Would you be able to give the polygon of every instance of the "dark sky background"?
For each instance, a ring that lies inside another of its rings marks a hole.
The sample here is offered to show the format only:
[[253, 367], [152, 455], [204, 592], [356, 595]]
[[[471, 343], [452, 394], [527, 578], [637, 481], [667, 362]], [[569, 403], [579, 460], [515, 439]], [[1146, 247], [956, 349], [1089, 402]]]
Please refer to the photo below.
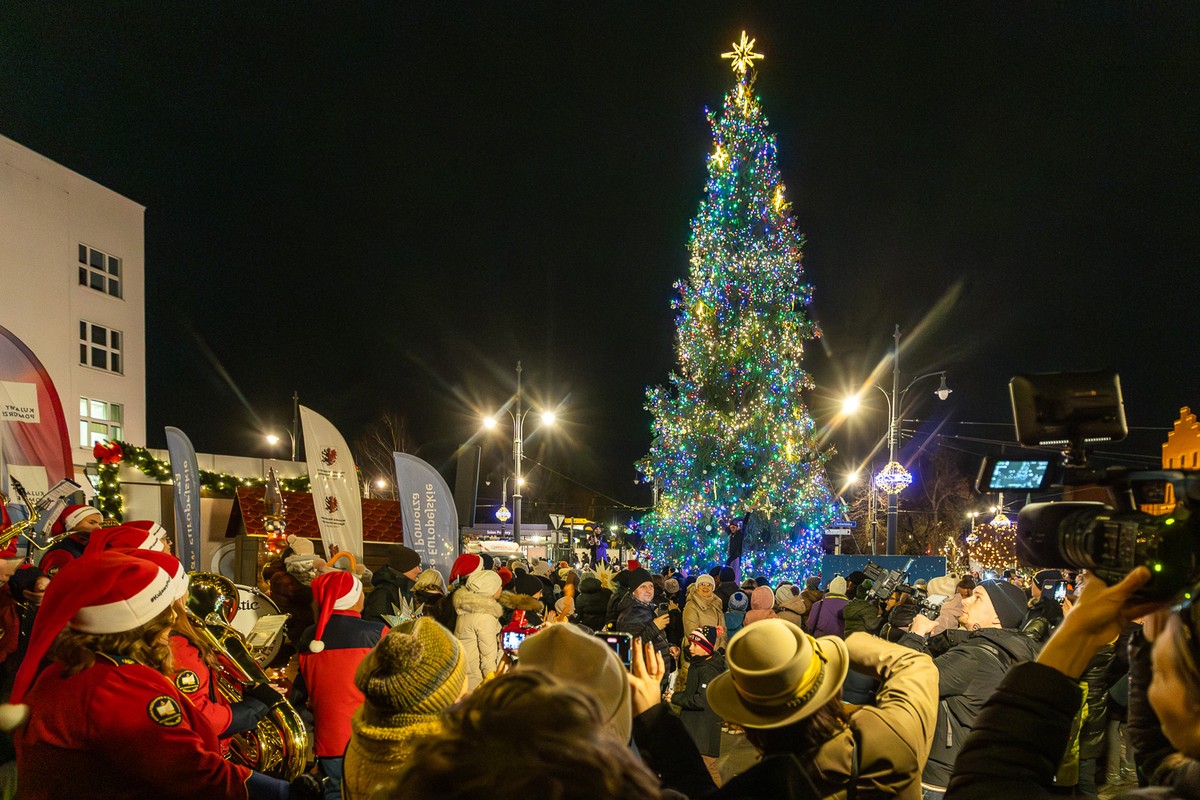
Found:
[[[5, 3], [0, 30], [0, 132], [146, 206], [149, 446], [163, 446], [162, 425], [181, 426], [202, 451], [266, 456], [261, 431], [290, 424], [292, 390], [352, 438], [385, 409], [404, 414], [421, 455], [441, 467], [478, 429], [476, 410], [498, 405], [510, 392], [518, 358], [531, 397], [562, 403], [563, 430], [529, 438], [535, 457], [576, 480], [634, 505], [648, 501], [632, 466], [650, 445], [644, 388], [665, 380], [673, 361], [672, 283], [687, 273], [689, 223], [702, 194], [711, 141], [704, 114], [733, 84], [723, 53], [745, 28], [765, 54], [756, 85], [775, 133], [793, 210], [808, 239], [804, 265], [824, 335], [805, 359], [819, 386], [809, 400], [819, 423], [831, 420], [839, 395], [887, 355], [894, 323], [909, 332], [901, 364], [906, 377], [946, 368], [955, 395], [940, 405], [922, 387], [913, 415], [945, 415], [948, 432], [980, 431], [957, 423], [1010, 421], [1006, 383], [1015, 372], [1110, 368], [1121, 372], [1130, 425], [1165, 428], [1184, 404], [1200, 404], [1195, 352], [1198, 233], [1200, 6], [1194, 3], [286, 3]], [[841, 452], [835, 469], [864, 454], [886, 424], [877, 392], [873, 415], [832, 435]], [[1154, 455], [1163, 434], [1156, 432], [1133, 448]], [[503, 457], [506, 444], [486, 450], [484, 472]]]

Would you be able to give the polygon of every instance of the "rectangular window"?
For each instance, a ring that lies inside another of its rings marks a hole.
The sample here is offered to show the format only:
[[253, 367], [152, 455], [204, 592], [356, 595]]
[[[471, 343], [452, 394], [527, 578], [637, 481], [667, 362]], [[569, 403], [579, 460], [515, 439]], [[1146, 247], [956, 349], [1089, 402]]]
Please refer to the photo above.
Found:
[[121, 299], [121, 262], [119, 258], [112, 256], [83, 244], [78, 244], [78, 284]]
[[123, 375], [121, 346], [122, 342], [121, 332], [93, 323], [80, 321], [80, 364]]
[[123, 404], [109, 402], [92, 398], [80, 397], [79, 447], [92, 448], [98, 442], [105, 440], [113, 441], [122, 439]]

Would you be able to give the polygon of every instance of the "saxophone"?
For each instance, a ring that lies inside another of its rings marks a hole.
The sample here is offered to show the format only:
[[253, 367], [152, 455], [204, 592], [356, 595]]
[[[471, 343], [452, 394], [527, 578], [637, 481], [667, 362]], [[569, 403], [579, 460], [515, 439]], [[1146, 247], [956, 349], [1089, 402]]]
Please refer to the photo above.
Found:
[[[193, 626], [216, 656], [219, 668], [216, 674], [218, 689], [231, 702], [242, 700], [242, 687], [268, 681], [268, 677], [254, 658], [241, 634], [229, 625], [237, 611], [238, 591], [232, 581], [219, 574], [200, 572], [190, 573], [186, 608]], [[291, 781], [303, 774], [311, 758], [311, 744], [302, 720], [294, 708], [284, 699], [259, 721], [256, 728], [229, 738], [229, 760], [275, 777]]]

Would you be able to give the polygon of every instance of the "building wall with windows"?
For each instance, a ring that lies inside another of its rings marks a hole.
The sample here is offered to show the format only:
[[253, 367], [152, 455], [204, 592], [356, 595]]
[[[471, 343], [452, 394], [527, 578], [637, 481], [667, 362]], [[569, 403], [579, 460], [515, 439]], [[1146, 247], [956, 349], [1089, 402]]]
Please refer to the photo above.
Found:
[[91, 460], [91, 443], [98, 438], [120, 438], [139, 444], [146, 443], [145, 305], [144, 288], [144, 207], [0, 135], [0, 324], [22, 339], [46, 367], [60, 396], [78, 467]]

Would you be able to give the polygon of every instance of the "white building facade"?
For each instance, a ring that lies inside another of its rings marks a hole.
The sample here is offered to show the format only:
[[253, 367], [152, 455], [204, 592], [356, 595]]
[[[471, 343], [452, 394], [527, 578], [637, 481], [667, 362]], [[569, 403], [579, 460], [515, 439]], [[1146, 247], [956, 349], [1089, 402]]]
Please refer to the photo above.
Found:
[[100, 439], [120, 439], [142, 445], [146, 440], [146, 372], [144, 268], [144, 207], [0, 135], [0, 324], [21, 339], [46, 367], [61, 400], [72, 443], [77, 482], [83, 482], [82, 466], [92, 460], [91, 446]]

